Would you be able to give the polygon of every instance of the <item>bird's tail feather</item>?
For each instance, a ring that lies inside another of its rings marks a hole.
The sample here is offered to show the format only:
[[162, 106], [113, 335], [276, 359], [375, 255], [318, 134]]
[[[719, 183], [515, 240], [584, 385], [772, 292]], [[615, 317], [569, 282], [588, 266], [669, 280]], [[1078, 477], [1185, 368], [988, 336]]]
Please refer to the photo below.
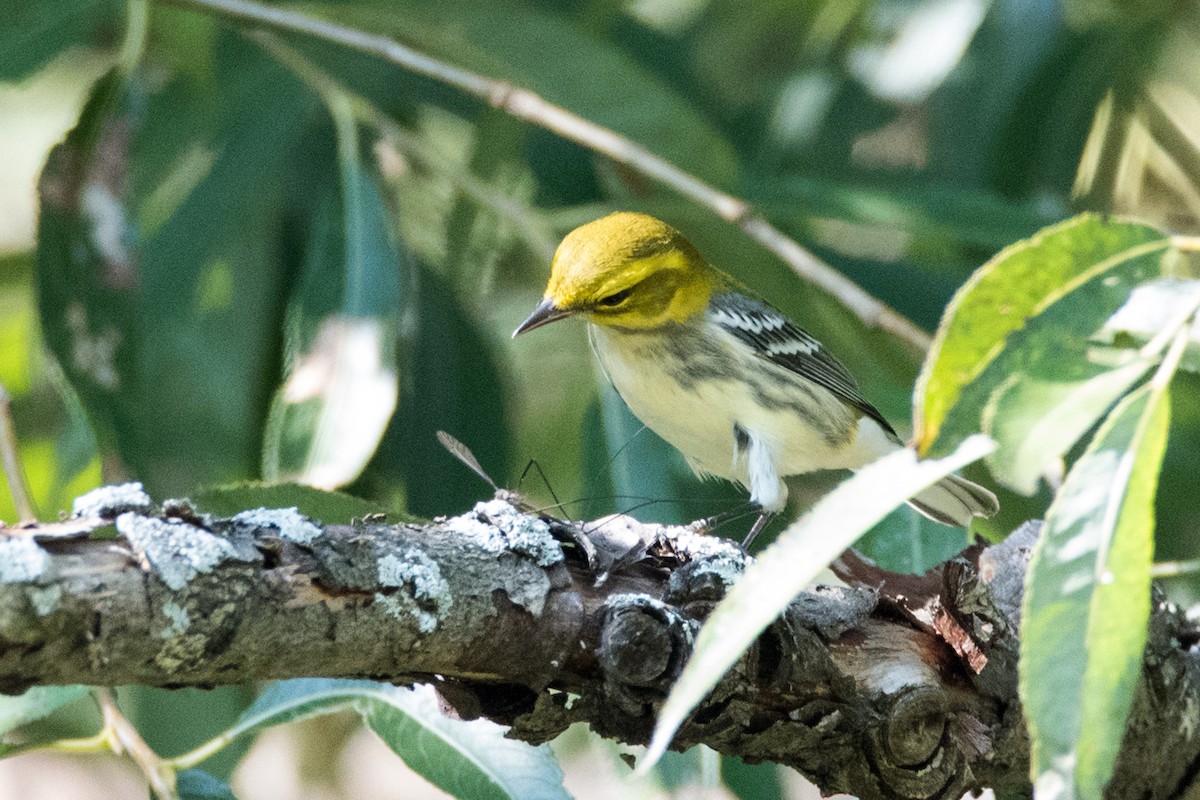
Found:
[[911, 506], [926, 517], [943, 524], [963, 527], [967, 527], [974, 516], [992, 517], [998, 510], [999, 504], [995, 495], [984, 487], [958, 476], [950, 475], [916, 495], [908, 501]]

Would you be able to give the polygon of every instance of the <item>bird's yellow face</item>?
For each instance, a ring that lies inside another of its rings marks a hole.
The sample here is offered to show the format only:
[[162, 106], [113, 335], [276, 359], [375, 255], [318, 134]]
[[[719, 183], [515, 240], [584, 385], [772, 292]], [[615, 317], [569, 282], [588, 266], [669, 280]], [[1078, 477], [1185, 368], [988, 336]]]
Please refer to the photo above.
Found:
[[515, 332], [513, 336], [576, 313], [596, 324], [634, 329], [649, 329], [683, 321], [705, 309], [713, 290], [715, 274], [692, 245], [674, 228], [646, 214], [618, 212], [578, 227], [564, 238], [554, 257], [550, 277], [542, 302]]

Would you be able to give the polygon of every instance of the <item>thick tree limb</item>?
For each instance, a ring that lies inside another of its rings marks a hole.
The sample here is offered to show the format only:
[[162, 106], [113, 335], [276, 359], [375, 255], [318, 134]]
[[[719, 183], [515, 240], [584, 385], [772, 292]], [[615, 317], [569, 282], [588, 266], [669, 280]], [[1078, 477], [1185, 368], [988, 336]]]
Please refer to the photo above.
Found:
[[[745, 565], [742, 551], [715, 538], [614, 518], [578, 527], [521, 513], [503, 498], [480, 504], [469, 514], [424, 525], [389, 525], [374, 521], [322, 528], [291, 511], [250, 511], [228, 520], [198, 516], [183, 502], [156, 509], [137, 487], [82, 497], [75, 518], [59, 524], [10, 531], [0, 542], [0, 687], [12, 693], [40, 683], [130, 684], [197, 686], [299, 676], [364, 677], [397, 682], [432, 681], [464, 717], [484, 716], [512, 726], [513, 735], [533, 742], [552, 738], [577, 720], [626, 743], [648, 740], [655, 711], [688, 655], [697, 626]], [[1027, 526], [999, 547], [972, 548], [923, 577], [886, 573], [848, 552], [835, 568], [852, 588], [818, 588], [801, 595], [728, 675], [680, 732], [676, 747], [704, 743], [724, 753], [787, 764], [805, 773], [826, 792], [843, 791], [865, 798], [952, 798], [989, 786], [1001, 792], [1027, 791], [1028, 747], [1016, 694], [1016, 660], [1022, 575], [1037, 526]], [[1180, 613], [1159, 601], [1153, 618], [1144, 678], [1110, 797], [1170, 798], [1195, 792], [1200, 754], [1200, 660], [1193, 651], [1197, 633]]]

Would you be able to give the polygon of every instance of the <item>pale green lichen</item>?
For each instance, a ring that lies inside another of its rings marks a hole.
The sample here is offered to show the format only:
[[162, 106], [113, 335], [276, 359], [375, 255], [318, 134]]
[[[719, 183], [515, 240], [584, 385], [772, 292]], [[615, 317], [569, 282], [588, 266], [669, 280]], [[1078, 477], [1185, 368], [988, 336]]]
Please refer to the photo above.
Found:
[[168, 624], [160, 632], [159, 636], [165, 639], [180, 635], [186, 632], [191, 622], [186, 608], [168, 599], [162, 606], [163, 615], [167, 618]]
[[399, 555], [389, 553], [379, 560], [376, 568], [380, 586], [398, 589], [409, 588], [411, 594], [377, 592], [375, 598], [388, 613], [397, 618], [413, 617], [417, 620], [419, 632], [431, 633], [453, 604], [453, 600], [448, 583], [441, 575], [438, 565], [423, 552], [416, 549], [407, 549]]
[[28, 598], [36, 614], [40, 617], [48, 616], [58, 609], [62, 596], [61, 586], [55, 584], [49, 586], [32, 588], [27, 591]]
[[147, 511], [153, 509], [154, 505], [149, 495], [145, 492], [141, 483], [133, 482], [118, 485], [99, 487], [75, 499], [72, 506], [72, 517], [99, 517], [110, 519], [121, 513], [129, 511]]
[[563, 561], [564, 557], [560, 546], [550, 533], [547, 523], [535, 516], [521, 512], [505, 501], [498, 499], [477, 503], [472, 511], [446, 521], [447, 528], [455, 533], [471, 538], [491, 552], [511, 551], [532, 559], [538, 566], [548, 567]]
[[300, 544], [309, 544], [322, 534], [322, 528], [307, 517], [299, 513], [297, 506], [277, 509], [260, 508], [241, 512], [233, 517], [234, 522], [257, 527], [273, 527], [279, 530], [281, 538]]
[[168, 522], [127, 512], [117, 517], [116, 528], [155, 571], [161, 580], [172, 590], [181, 590], [197, 575], [209, 572], [223, 561], [238, 556], [229, 542], [206, 531], [184, 522]]
[[15, 584], [32, 582], [41, 578], [51, 565], [50, 556], [29, 537], [8, 537], [0, 540], [0, 584]]

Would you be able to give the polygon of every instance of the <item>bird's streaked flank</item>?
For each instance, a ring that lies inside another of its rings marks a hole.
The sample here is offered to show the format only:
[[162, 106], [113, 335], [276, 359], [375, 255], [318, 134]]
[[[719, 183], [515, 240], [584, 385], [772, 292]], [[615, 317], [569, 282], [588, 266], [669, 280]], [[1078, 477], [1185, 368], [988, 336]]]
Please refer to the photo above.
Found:
[[[863, 396], [851, 374], [809, 334], [708, 263], [677, 230], [651, 216], [621, 211], [578, 227], [564, 238], [555, 255], [544, 298], [513, 336], [576, 314], [588, 320], [591, 343], [607, 376], [636, 416], [680, 451], [697, 474], [718, 476], [743, 484], [762, 513], [746, 539], [747, 546], [773, 514], [783, 510], [788, 492], [783, 477], [822, 469], [857, 468], [903, 446], [889, 422]], [[909, 503], [928, 517], [944, 524], [967, 526], [973, 516], [991, 516], [999, 508], [995, 495], [985, 488], [952, 475], [916, 495]]]

